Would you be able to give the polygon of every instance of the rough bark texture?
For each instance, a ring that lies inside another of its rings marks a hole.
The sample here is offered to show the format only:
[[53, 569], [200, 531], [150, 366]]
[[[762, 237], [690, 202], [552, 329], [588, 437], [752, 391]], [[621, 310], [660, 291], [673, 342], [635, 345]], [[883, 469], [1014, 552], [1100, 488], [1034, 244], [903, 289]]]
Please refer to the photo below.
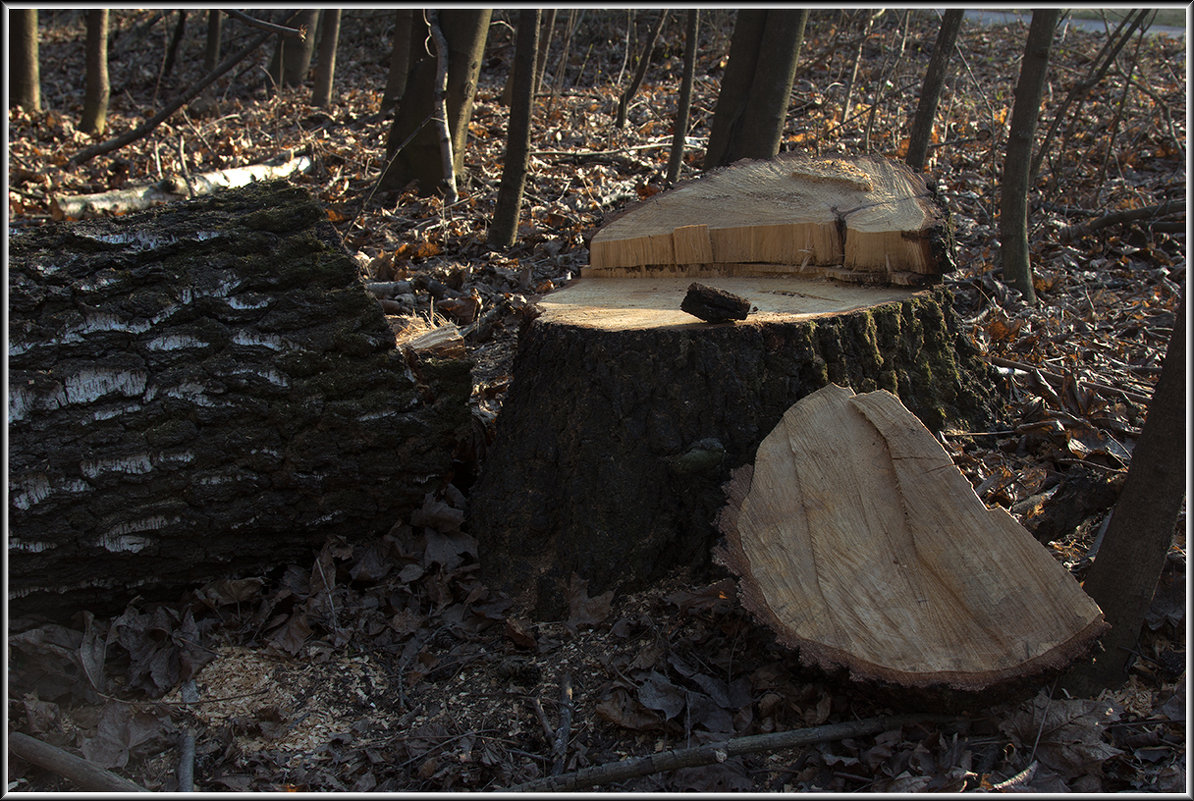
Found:
[[610, 330], [540, 317], [522, 334], [513, 369], [514, 379], [498, 420], [496, 436], [472, 499], [472, 529], [479, 540], [482, 569], [490, 586], [510, 593], [520, 605], [545, 618], [567, 613], [566, 590], [573, 571], [589, 581], [589, 593], [642, 588], [680, 564], [706, 570], [716, 533], [714, 519], [724, 500], [721, 488], [732, 469], [753, 459], [756, 447], [794, 402], [831, 382], [865, 392], [881, 388], [894, 392], [932, 431], [954, 422], [983, 427], [991, 423], [993, 376], [969, 341], [952, 326], [948, 294], [941, 289], [911, 293], [906, 299], [839, 314], [813, 317]]
[[301, 190], [278, 183], [248, 187], [114, 220], [48, 225], [11, 241], [9, 357], [9, 594], [12, 614], [118, 609], [135, 593], [151, 595], [216, 576], [261, 571], [303, 553], [331, 534], [353, 539], [384, 532], [448, 473], [455, 432], [467, 422], [468, 362], [427, 360], [409, 365], [321, 209]]
[[108, 10], [88, 10], [86, 17], [87, 36], [86, 41], [86, 86], [84, 102], [80, 125], [82, 131], [96, 135], [102, 135], [106, 128], [106, 118], [110, 93], [107, 58], [108, 18]]

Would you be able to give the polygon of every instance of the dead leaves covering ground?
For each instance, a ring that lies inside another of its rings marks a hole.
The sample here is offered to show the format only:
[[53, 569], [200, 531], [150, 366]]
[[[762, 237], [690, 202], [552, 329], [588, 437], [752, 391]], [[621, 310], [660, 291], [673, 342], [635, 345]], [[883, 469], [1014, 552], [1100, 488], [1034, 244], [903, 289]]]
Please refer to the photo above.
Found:
[[[200, 790], [395, 791], [497, 789], [559, 771], [739, 736], [864, 717], [915, 701], [803, 670], [738, 608], [729, 579], [694, 584], [686, 576], [635, 597], [590, 596], [580, 579], [570, 589], [568, 620], [548, 623], [517, 618], [477, 580], [476, 544], [463, 525], [468, 488], [447, 487], [376, 543], [328, 542], [309, 565], [281, 566], [274, 575], [217, 581], [170, 605], [135, 602], [118, 618], [41, 626], [10, 635], [9, 719], [14, 726], [159, 790], [176, 789], [177, 738], [186, 728], [197, 733], [196, 778]], [[407, 281], [394, 327], [453, 319], [477, 363], [476, 415], [482, 430], [491, 423], [507, 384], [511, 346], [530, 298], [557, 285], [587, 261], [586, 239], [608, 212], [661, 189], [682, 54], [678, 17], [669, 23], [623, 132], [611, 123], [634, 61], [625, 57], [626, 12], [591, 12], [573, 38], [561, 92], [537, 105], [531, 170], [519, 243], [504, 253], [483, 244], [500, 174], [506, 109], [498, 102], [513, 40], [499, 12], [477, 96], [460, 202], [371, 192], [383, 158], [387, 121], [376, 116], [388, 57], [389, 11], [346, 11], [333, 107], [307, 107], [307, 89], [276, 93], [259, 87], [268, 48], [205, 106], [182, 111], [145, 140], [69, 171], [65, 161], [92, 141], [74, 129], [81, 101], [82, 17], [63, 11], [42, 31], [44, 113], [10, 112], [10, 212], [14, 228], [47, 218], [52, 195], [99, 191], [179, 173], [262, 162], [285, 149], [311, 148], [317, 169], [297, 179], [320, 198], [370, 280]], [[1042, 170], [1032, 238], [1039, 306], [1029, 309], [998, 280], [995, 189], [1024, 29], [967, 27], [959, 40], [964, 58], [945, 87], [930, 164], [955, 215], [962, 268], [951, 280], [960, 321], [986, 354], [998, 362], [1009, 415], [996, 431], [948, 433], [944, 442], [986, 503], [1007, 506], [1081, 578], [1130, 460], [1185, 282], [1185, 231], [1153, 222], [1111, 227], [1064, 246], [1054, 235], [1060, 228], [1118, 209], [1154, 204], [1184, 195], [1184, 45], [1172, 39], [1145, 38], [1134, 69], [1126, 53], [1089, 99]], [[1178, 533], [1127, 684], [1096, 699], [1070, 699], [1042, 687], [1031, 697], [970, 710], [960, 726], [921, 726], [636, 779], [606, 790], [1046, 791], [1185, 790], [1185, 537]], [[840, 114], [864, 12], [812, 12], [783, 146], [832, 153], [871, 149], [898, 157], [906, 146], [907, 116], [937, 28], [932, 14], [887, 11], [874, 22], [844, 124]], [[131, 129], [197, 73], [196, 59], [181, 59], [173, 77], [157, 80], [168, 25], [146, 26], [152, 12], [114, 12], [112, 135]], [[695, 176], [728, 43], [730, 13], [706, 11], [685, 174]], [[1051, 89], [1057, 99], [1085, 75], [1102, 39], [1071, 29], [1057, 43]], [[71, 789], [63, 781], [17, 762], [10, 770], [10, 789]], [[555, 35], [545, 86], [556, 87], [563, 27]], [[631, 47], [643, 40], [656, 12], [639, 10]], [[201, 53], [201, 25], [193, 21], [184, 47]], [[179, 688], [193, 678], [201, 701], [185, 705]]]

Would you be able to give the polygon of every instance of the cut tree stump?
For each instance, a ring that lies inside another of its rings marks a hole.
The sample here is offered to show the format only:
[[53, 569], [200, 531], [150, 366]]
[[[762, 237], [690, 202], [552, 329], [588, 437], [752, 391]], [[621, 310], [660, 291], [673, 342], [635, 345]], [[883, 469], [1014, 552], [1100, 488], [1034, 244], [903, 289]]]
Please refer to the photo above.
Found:
[[210, 578], [262, 571], [308, 553], [331, 535], [354, 539], [383, 533], [447, 479], [455, 440], [468, 428], [469, 363], [462, 359], [420, 358], [398, 349], [376, 299], [367, 292], [324, 211], [302, 190], [271, 182], [223, 192], [120, 218], [46, 225], [11, 239], [9, 269], [9, 600], [12, 614], [120, 610], [134, 594], [157, 595]]
[[727, 487], [728, 501], [719, 522], [727, 541], [715, 557], [739, 577], [739, 593], [745, 607], [775, 631], [780, 643], [798, 649], [802, 662], [826, 669], [847, 668], [852, 677], [914, 687], [939, 687], [975, 692], [1050, 670], [1058, 671], [1089, 650], [1107, 626], [1100, 610], [1063, 566], [1002, 508], [987, 508], [932, 434], [888, 391], [859, 394], [831, 384], [794, 404], [759, 446], [754, 464], [737, 469]]
[[[680, 308], [694, 275], [676, 265], [630, 271], [598, 269], [539, 300], [542, 313], [521, 332], [511, 383], [481, 475], [470, 499], [470, 524], [478, 538], [483, 578], [540, 618], [557, 618], [567, 613], [567, 591], [573, 573], [588, 581], [589, 593], [644, 588], [681, 565], [704, 573], [717, 535], [715, 519], [730, 470], [753, 460], [756, 447], [794, 402], [831, 382], [865, 392], [884, 388], [894, 393], [934, 431], [949, 425], [987, 427], [996, 416], [994, 372], [977, 358], [977, 349], [954, 325], [949, 294], [941, 287], [890, 286], [874, 277], [886, 273], [889, 254], [874, 250], [883, 265], [823, 266], [824, 274], [862, 274], [867, 282], [833, 281], [789, 269], [804, 257], [777, 250], [781, 264], [756, 263], [750, 276], [734, 265], [700, 264], [701, 283], [748, 300], [753, 309], [745, 321], [701, 322]], [[722, 221], [734, 216], [739, 196], [718, 190], [702, 217]], [[880, 182], [897, 168], [869, 157], [849, 164]], [[936, 251], [900, 227], [900, 234], [870, 241], [910, 243], [930, 255]], [[655, 217], [671, 205], [666, 192], [636, 208]], [[757, 172], [760, 162], [745, 162], [694, 182], [723, 181], [738, 167]], [[685, 202], [678, 227], [689, 227], [699, 215]], [[843, 178], [810, 182], [844, 195]], [[779, 159], [773, 172], [791, 178], [790, 159]], [[949, 265], [941, 259], [923, 267], [928, 278]], [[634, 209], [614, 223], [633, 227]], [[798, 220], [808, 216], [794, 204], [789, 211]], [[835, 161], [832, 170], [854, 175]], [[934, 213], [931, 228], [947, 215]]]

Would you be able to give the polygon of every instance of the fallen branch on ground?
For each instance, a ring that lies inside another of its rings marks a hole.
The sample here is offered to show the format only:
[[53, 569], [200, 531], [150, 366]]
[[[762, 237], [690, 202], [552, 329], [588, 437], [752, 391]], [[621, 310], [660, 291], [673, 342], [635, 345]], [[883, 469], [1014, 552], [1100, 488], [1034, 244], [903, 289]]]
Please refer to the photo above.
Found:
[[55, 220], [67, 219], [76, 220], [111, 214], [124, 214], [158, 205], [212, 192], [218, 189], [239, 187], [258, 181], [285, 178], [295, 173], [308, 171], [314, 162], [307, 154], [294, 157], [289, 153], [264, 163], [192, 175], [188, 177], [172, 176], [149, 185], [143, 185], [94, 194], [59, 197], [51, 199], [51, 214]]
[[[997, 366], [1029, 372], [1035, 371], [1043, 378], [1052, 383], [1063, 384], [1065, 380], [1063, 376], [1043, 369], [1035, 365], [1015, 361], [996, 356], [987, 356], [983, 357], [992, 364]], [[1150, 396], [1113, 386], [1084, 379], [1075, 379], [1076, 383], [1088, 387], [1105, 396], [1111, 395], [1113, 397], [1123, 396], [1147, 405], [1151, 400]]]
[[1067, 243], [1079, 237], [1101, 228], [1120, 223], [1152, 218], [1158, 218], [1177, 213], [1184, 213], [1186, 208], [1185, 199], [1173, 199], [1161, 204], [1110, 213], [1084, 223], [1061, 228], [1058, 232], [1058, 237], [1061, 242]]
[[69, 753], [62, 749], [20, 732], [9, 732], [9, 749], [11, 754], [69, 780], [83, 792], [112, 792], [116, 793], [147, 792], [146, 788], [98, 766], [87, 760]]
[[541, 778], [508, 788], [508, 792], [551, 792], [574, 791], [660, 772], [723, 762], [731, 756], [780, 750], [850, 737], [871, 735], [916, 723], [957, 723], [964, 719], [948, 716], [924, 714], [879, 717], [794, 730], [742, 737], [691, 748], [677, 749], [642, 757], [582, 769], [568, 774]]

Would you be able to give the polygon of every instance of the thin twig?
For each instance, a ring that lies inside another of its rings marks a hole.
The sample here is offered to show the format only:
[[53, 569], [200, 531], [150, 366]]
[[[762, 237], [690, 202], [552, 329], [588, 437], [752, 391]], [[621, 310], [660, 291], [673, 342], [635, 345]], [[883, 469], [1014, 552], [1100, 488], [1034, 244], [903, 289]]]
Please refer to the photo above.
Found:
[[[177, 774], [179, 792], [194, 792], [194, 784], [195, 733], [190, 725], [186, 725], [182, 730], [179, 747], [180, 753]], [[186, 680], [182, 685], [181, 694], [183, 701], [189, 704], [198, 700], [198, 694], [195, 680], [191, 678]]]
[[[1064, 383], [1065, 377], [1030, 364], [1015, 361], [992, 355], [987, 355], [983, 357], [993, 365], [1029, 372], [1035, 371], [1052, 383]], [[1098, 382], [1075, 378], [1076, 383], [1090, 388], [1105, 396], [1109, 395], [1114, 397], [1123, 396], [1141, 403], [1149, 404], [1151, 397], [1145, 395]]]
[[305, 26], [294, 28], [258, 19], [240, 11], [229, 9], [221, 9], [223, 13], [254, 28], [272, 33], [280, 34], [285, 37], [304, 39], [307, 32]]
[[780, 750], [857, 736], [865, 736], [919, 723], [957, 723], [961, 718], [939, 715], [923, 714], [879, 717], [793, 730], [736, 738], [692, 748], [678, 749], [583, 769], [558, 776], [545, 777], [508, 788], [508, 792], [574, 791], [666, 771], [723, 762], [731, 756]]
[[558, 729], [555, 735], [553, 749], [555, 760], [552, 769], [552, 775], [557, 776], [562, 773], [566, 763], [567, 753], [567, 745], [571, 732], [571, 725], [573, 709], [573, 689], [570, 671], [564, 671], [560, 681], [560, 721]]

